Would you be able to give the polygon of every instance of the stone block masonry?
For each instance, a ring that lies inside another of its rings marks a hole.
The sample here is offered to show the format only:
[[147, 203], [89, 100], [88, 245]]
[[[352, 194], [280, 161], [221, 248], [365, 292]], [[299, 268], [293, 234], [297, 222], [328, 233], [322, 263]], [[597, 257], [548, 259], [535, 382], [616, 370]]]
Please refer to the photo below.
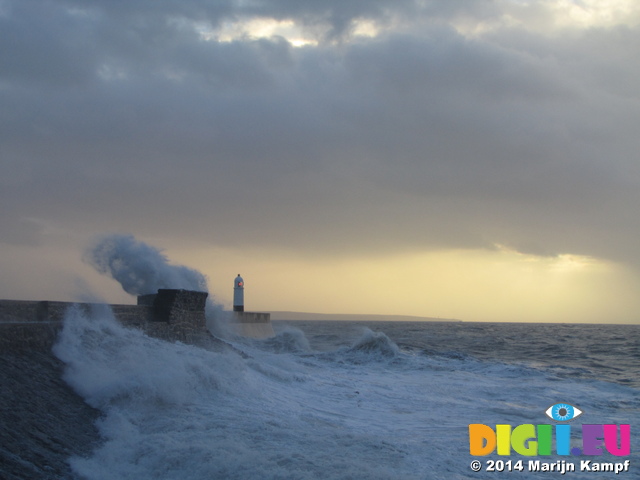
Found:
[[[151, 336], [169, 341], [178, 341], [195, 345], [221, 347], [223, 342], [212, 336], [206, 326], [205, 307], [208, 294], [204, 292], [172, 289], [161, 289], [155, 294], [143, 295], [138, 297], [137, 305], [109, 304], [116, 319], [123, 325], [138, 328]], [[61, 328], [65, 313], [75, 303], [54, 301], [36, 301], [0, 300], [0, 350], [28, 350], [37, 349], [49, 352]], [[268, 338], [274, 335], [269, 313], [253, 312], [232, 312], [232, 332], [238, 335], [253, 338]], [[100, 304], [76, 303], [89, 314]]]
[[[137, 305], [110, 305], [115, 318], [124, 325], [139, 328], [149, 335], [169, 341], [180, 341], [184, 343], [209, 344], [216, 341], [206, 328], [205, 305], [208, 293], [184, 290], [160, 289], [158, 293], [139, 297]], [[34, 301], [0, 300], [0, 350], [14, 350], [33, 349], [50, 350], [61, 327], [66, 310], [74, 303], [51, 301]], [[97, 304], [80, 303], [80, 307], [86, 309], [88, 314]]]
[[233, 311], [233, 321], [232, 325], [234, 333], [241, 336], [258, 339], [262, 339], [275, 336], [275, 334], [270, 319], [270, 313], [254, 312], [243, 312]]
[[205, 308], [208, 293], [184, 290], [160, 289], [157, 294], [138, 297], [138, 307], [149, 309], [142, 317], [143, 322], [137, 325], [150, 335], [169, 340], [187, 343], [200, 343], [204, 337], [211, 337], [206, 327]]

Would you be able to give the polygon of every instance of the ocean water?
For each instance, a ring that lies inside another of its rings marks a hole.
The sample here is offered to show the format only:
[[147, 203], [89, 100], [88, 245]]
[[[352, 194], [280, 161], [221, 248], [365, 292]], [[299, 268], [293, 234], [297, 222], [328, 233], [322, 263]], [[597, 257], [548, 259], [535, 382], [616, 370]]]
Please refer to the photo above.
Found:
[[[516, 324], [375, 322], [275, 322], [277, 337], [263, 341], [231, 339], [234, 349], [222, 352], [164, 342], [119, 325], [106, 309], [87, 316], [72, 309], [54, 351], [66, 364], [65, 380], [103, 415], [98, 425], [104, 442], [87, 458], [70, 458], [73, 470], [86, 479], [208, 479], [420, 479], [571, 478], [575, 479], [640, 478], [640, 451], [637, 432], [640, 427], [640, 326]], [[546, 473], [523, 471], [486, 472], [487, 460], [530, 460], [520, 455], [473, 457], [469, 454], [468, 425], [472, 423], [495, 424], [554, 424], [544, 413], [550, 405], [561, 402], [573, 404], [585, 412], [572, 425], [579, 440], [581, 423], [631, 424], [631, 456], [617, 458], [606, 453], [598, 457], [534, 457], [546, 462], [592, 460], [605, 463], [630, 460], [631, 470], [618, 475], [589, 472]], [[470, 462], [477, 458], [484, 464], [481, 472], [471, 471]]]

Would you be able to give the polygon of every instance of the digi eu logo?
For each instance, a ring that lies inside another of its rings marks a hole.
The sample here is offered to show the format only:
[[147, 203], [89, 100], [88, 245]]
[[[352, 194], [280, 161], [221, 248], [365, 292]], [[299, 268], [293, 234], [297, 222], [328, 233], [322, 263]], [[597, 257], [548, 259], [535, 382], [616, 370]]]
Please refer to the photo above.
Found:
[[[581, 438], [575, 438], [572, 446], [572, 427], [569, 423], [584, 413], [581, 409], [568, 403], [557, 403], [546, 409], [545, 414], [557, 423], [553, 425], [547, 424], [524, 424], [513, 427], [507, 424], [495, 425], [495, 428], [482, 424], [469, 424], [469, 438], [470, 454], [474, 456], [485, 456], [495, 452], [499, 455], [512, 455], [512, 450], [523, 456], [548, 455], [556, 454], [565, 456], [572, 455], [602, 455], [605, 450], [613, 456], [630, 456], [630, 424], [581, 424]], [[552, 451], [555, 442], [555, 452]]]

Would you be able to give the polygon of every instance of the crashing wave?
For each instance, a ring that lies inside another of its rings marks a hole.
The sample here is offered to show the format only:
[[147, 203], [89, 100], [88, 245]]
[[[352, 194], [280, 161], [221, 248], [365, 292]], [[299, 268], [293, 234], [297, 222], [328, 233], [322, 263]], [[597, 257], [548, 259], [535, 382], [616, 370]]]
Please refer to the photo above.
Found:
[[400, 349], [387, 335], [382, 332], [375, 332], [365, 327], [363, 335], [347, 350], [352, 353], [363, 353], [373, 355], [380, 355], [384, 357], [395, 357], [400, 353]]
[[263, 343], [271, 351], [277, 353], [308, 353], [312, 350], [304, 332], [296, 328], [291, 327], [287, 327], [280, 332], [274, 337], [267, 339]]

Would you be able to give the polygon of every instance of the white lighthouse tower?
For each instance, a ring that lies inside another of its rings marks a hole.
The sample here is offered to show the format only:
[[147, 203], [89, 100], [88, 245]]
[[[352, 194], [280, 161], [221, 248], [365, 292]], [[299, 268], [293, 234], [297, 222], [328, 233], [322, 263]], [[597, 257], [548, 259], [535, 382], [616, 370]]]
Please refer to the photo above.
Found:
[[244, 279], [238, 274], [234, 281], [233, 312], [232, 318], [233, 320], [230, 325], [233, 333], [241, 336], [253, 338], [267, 338], [275, 336], [275, 335], [270, 319], [270, 313], [260, 312], [246, 312], [244, 309]]
[[233, 310], [233, 311], [238, 312], [244, 312], [244, 282], [242, 277], [238, 274], [234, 282]]

